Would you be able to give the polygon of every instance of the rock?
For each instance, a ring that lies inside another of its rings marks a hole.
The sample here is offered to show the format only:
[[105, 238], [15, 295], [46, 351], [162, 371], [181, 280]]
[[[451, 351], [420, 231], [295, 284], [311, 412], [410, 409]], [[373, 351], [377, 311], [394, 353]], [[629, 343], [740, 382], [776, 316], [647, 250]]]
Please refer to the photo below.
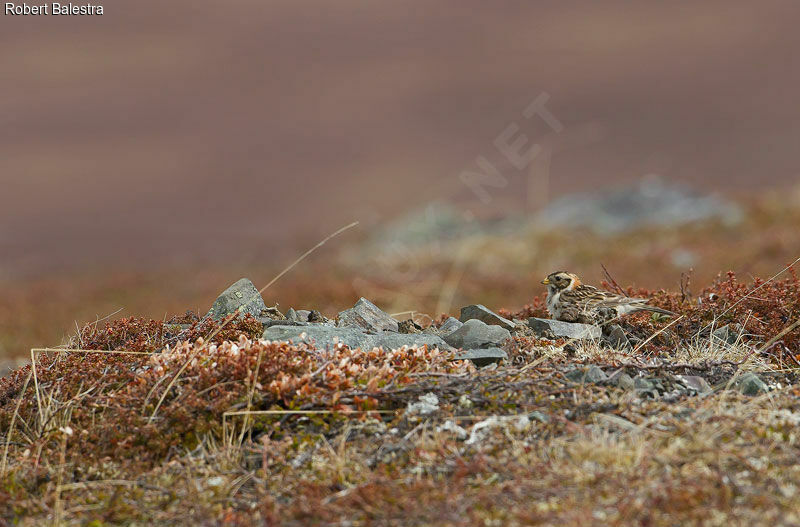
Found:
[[214, 302], [206, 317], [212, 317], [218, 321], [233, 313], [240, 308], [240, 317], [246, 314], [250, 314], [256, 317], [260, 317], [267, 308], [258, 290], [252, 282], [246, 278], [242, 278], [226, 289]]
[[617, 386], [627, 391], [635, 390], [635, 384], [633, 379], [629, 374], [622, 372], [624, 373], [619, 374], [615, 379]]
[[411, 319], [406, 319], [408, 320], [403, 321], [398, 324], [398, 329], [400, 333], [408, 334], [411, 333], [418, 333], [422, 331], [422, 327], [417, 324]]
[[448, 319], [444, 321], [444, 322], [439, 329], [440, 333], [446, 335], [458, 329], [463, 326], [463, 323], [457, 319], [453, 317], [449, 317]]
[[447, 335], [443, 338], [446, 343], [457, 348], [468, 349], [472, 349], [496, 347], [511, 336], [509, 331], [499, 326], [490, 326], [481, 321], [475, 319], [471, 319], [466, 322], [458, 329]]
[[388, 330], [398, 332], [398, 322], [389, 315], [381, 310], [368, 300], [362, 297], [354, 306], [354, 307], [339, 313], [337, 326], [342, 327], [359, 327], [368, 331]]
[[608, 379], [607, 375], [599, 367], [592, 365], [587, 368], [577, 368], [567, 372], [564, 375], [567, 379], [573, 382], [582, 384], [589, 383], [601, 383], [607, 381]]
[[479, 304], [475, 305], [470, 305], [462, 308], [459, 319], [462, 323], [472, 319], [479, 320], [488, 325], [496, 325], [504, 328], [510, 331], [515, 329], [516, 325], [511, 321], [493, 312], [484, 306]]
[[560, 337], [564, 337], [574, 339], [600, 339], [602, 335], [601, 328], [593, 325], [576, 323], [565, 322], [552, 319], [544, 319], [532, 317], [528, 319], [528, 325], [534, 332], [538, 336], [551, 339]]
[[620, 324], [611, 324], [604, 327], [603, 341], [611, 347], [615, 349], [630, 349], [632, 346]]
[[507, 353], [503, 350], [496, 347], [485, 349], [473, 349], [458, 353], [454, 356], [452, 360], [471, 360], [476, 366], [480, 367], [488, 365], [493, 363], [497, 363], [507, 359]]
[[660, 393], [664, 392], [663, 386], [660, 380], [654, 378], [650, 379], [642, 377], [634, 377], [634, 389], [642, 396], [658, 397]]
[[435, 393], [427, 393], [418, 397], [418, 402], [413, 403], [409, 403], [406, 409], [406, 415], [410, 416], [415, 415], [423, 416], [431, 414], [439, 410], [439, 400]]
[[286, 319], [290, 321], [297, 322], [308, 322], [311, 311], [307, 310], [297, 310], [290, 308], [286, 314]]
[[266, 317], [260, 317], [257, 319], [265, 329], [272, 326], [306, 326], [310, 323], [286, 319], [287, 320], [274, 319]]
[[262, 310], [261, 316], [264, 318], [268, 318], [272, 320], [284, 321], [288, 318], [278, 310], [277, 306], [267, 307]]
[[768, 386], [759, 376], [751, 372], [749, 372], [742, 375], [736, 382], [736, 386], [743, 395], [753, 396], [768, 392]]
[[718, 328], [712, 333], [714, 340], [715, 340], [724, 344], [731, 345], [736, 344], [743, 330], [742, 326], [736, 323], [735, 323]]
[[333, 347], [335, 339], [351, 348], [371, 349], [375, 347], [380, 347], [386, 349], [396, 349], [406, 346], [420, 347], [426, 345], [430, 348], [438, 348], [444, 350], [452, 349], [439, 336], [425, 334], [403, 334], [391, 332], [379, 332], [375, 334], [368, 334], [359, 328], [345, 327], [337, 327], [320, 324], [312, 324], [300, 326], [278, 325], [267, 328], [262, 335], [263, 339], [270, 340], [312, 343], [319, 349], [329, 349]]
[[324, 323], [330, 321], [326, 317], [322, 315], [319, 311], [315, 310], [311, 310], [308, 316], [308, 321], [314, 323]]
[[397, 349], [406, 346], [415, 347], [427, 346], [430, 348], [438, 348], [444, 350], [449, 350], [452, 348], [439, 336], [422, 333], [416, 333], [404, 334], [385, 331], [379, 332], [374, 335], [367, 335], [371, 340], [371, 347], [381, 347], [385, 349]]
[[693, 391], [699, 394], [703, 394], [711, 392], [712, 388], [704, 378], [699, 376], [676, 375], [676, 379], [688, 389]]

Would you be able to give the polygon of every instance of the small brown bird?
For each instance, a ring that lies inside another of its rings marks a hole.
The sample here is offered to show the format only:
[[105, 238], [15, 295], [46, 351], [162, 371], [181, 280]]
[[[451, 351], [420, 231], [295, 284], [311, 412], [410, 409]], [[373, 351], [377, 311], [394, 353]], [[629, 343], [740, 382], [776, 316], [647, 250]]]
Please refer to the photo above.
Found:
[[675, 313], [647, 304], [648, 299], [632, 298], [620, 295], [591, 286], [582, 284], [578, 276], [572, 273], [558, 271], [548, 275], [541, 283], [547, 286], [548, 294], [546, 303], [548, 311], [552, 317], [558, 320], [570, 322], [592, 323], [605, 322], [612, 318], [639, 311], [650, 311], [675, 317]]

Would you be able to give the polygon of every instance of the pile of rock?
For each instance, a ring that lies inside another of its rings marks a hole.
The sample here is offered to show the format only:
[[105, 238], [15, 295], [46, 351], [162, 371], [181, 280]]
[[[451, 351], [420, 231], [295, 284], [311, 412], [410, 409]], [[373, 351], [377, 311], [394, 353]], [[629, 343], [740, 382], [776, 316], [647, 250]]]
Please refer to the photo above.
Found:
[[[351, 348], [371, 349], [376, 348], [391, 349], [426, 346], [453, 352], [453, 360], [470, 360], [480, 367], [504, 361], [509, 357], [503, 348], [513, 335], [532, 335], [545, 340], [566, 339], [574, 341], [591, 340], [616, 348], [630, 348], [632, 344], [620, 325], [611, 325], [606, 327], [530, 317], [527, 321], [507, 319], [479, 304], [463, 307], [458, 319], [451, 317], [438, 326], [433, 325], [424, 329], [410, 320], [399, 322], [367, 299], [361, 297], [352, 308], [342, 311], [332, 320], [313, 310], [289, 309], [284, 316], [276, 307], [266, 306], [259, 292], [250, 280], [243, 278], [232, 285], [217, 298], [206, 316], [219, 320], [239, 310], [239, 317], [250, 313], [264, 325], [262, 339], [309, 344], [320, 350], [330, 349], [340, 343]], [[699, 395], [710, 393], [713, 389], [703, 377], [687, 375], [648, 376], [646, 371], [617, 371], [607, 373], [595, 365], [577, 367], [562, 373], [569, 382], [615, 385], [645, 397], [676, 397], [684, 394]], [[768, 386], [755, 374], [747, 373], [728, 383], [745, 395], [755, 395], [767, 392]], [[739, 338], [735, 328], [721, 328], [713, 333], [717, 343], [733, 343]]]

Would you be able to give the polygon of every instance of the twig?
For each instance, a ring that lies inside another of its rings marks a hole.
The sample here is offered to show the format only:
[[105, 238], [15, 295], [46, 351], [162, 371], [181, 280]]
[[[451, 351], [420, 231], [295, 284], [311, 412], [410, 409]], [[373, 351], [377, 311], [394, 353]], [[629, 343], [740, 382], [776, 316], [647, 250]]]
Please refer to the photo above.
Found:
[[603, 270], [606, 277], [610, 283], [618, 292], [624, 296], [627, 296], [624, 291], [618, 284], [615, 279], [611, 276], [609, 272], [604, 265], [602, 263], [600, 264]]

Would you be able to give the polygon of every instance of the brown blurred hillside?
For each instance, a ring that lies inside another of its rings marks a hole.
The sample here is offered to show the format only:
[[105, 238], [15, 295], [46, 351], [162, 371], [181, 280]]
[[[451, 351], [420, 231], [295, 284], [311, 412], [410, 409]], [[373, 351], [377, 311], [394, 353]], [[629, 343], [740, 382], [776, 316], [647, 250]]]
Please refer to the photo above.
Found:
[[540, 93], [550, 94], [548, 106], [566, 128], [555, 138], [540, 121], [521, 123], [528, 139], [555, 147], [548, 171], [557, 183], [542, 191], [548, 196], [635, 179], [649, 172], [702, 186], [752, 190], [796, 180], [798, 169], [797, 47], [800, 39], [794, 27], [800, 8], [793, 2], [602, 2], [504, 2], [503, 6], [475, 1], [446, 4], [344, 2], [144, 2], [108, 3], [104, 17], [0, 17], [0, 43], [3, 49], [0, 143], [0, 276], [9, 278], [109, 266], [137, 271], [174, 263], [212, 263], [227, 260], [226, 250], [237, 250], [244, 261], [260, 261], [276, 247], [293, 248], [325, 234], [331, 224], [359, 220], [367, 224], [413, 208], [421, 197], [464, 201], [476, 209], [507, 207], [523, 212], [530, 204], [527, 175], [500, 165], [509, 182], [488, 205], [481, 203], [457, 178], [480, 154], [492, 158], [494, 138]]

